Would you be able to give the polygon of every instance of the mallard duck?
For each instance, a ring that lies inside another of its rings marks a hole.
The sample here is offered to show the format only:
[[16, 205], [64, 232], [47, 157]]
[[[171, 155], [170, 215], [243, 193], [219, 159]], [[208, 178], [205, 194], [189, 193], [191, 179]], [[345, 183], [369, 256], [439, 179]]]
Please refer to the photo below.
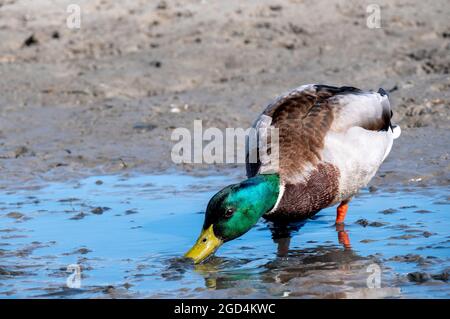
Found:
[[197, 242], [185, 255], [196, 263], [201, 262], [211, 255], [224, 243], [242, 235], [251, 229], [261, 217], [274, 221], [297, 221], [309, 218], [324, 208], [337, 204], [336, 224], [344, 223], [349, 201], [361, 188], [367, 185], [391, 150], [394, 141], [400, 134], [400, 127], [391, 123], [392, 113], [387, 93], [382, 88], [377, 91], [365, 91], [352, 87], [336, 87], [325, 85], [310, 84], [301, 86], [279, 97], [265, 109], [254, 124], [255, 129], [265, 126], [278, 128], [279, 161], [275, 171], [259, 160], [255, 163], [246, 162], [247, 179], [239, 183], [225, 187], [212, 197], [207, 206], [203, 227]]

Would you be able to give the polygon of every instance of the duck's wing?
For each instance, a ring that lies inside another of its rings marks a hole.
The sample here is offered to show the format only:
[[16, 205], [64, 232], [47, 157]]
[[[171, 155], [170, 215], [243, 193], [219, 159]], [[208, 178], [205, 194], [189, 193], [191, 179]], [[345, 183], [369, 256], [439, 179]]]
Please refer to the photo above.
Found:
[[[392, 114], [387, 96], [384, 91], [374, 92], [365, 92], [359, 89], [351, 87], [336, 87], [312, 84], [302, 86], [286, 94], [279, 97], [265, 109], [254, 125], [257, 130], [269, 127], [278, 129], [279, 161], [275, 163], [271, 162], [261, 162], [261, 158], [257, 155], [257, 161], [250, 161], [250, 154], [259, 153], [259, 148], [248, 148], [246, 168], [248, 177], [261, 173], [272, 172], [278, 172], [282, 177], [284, 181], [295, 183], [306, 180], [312, 170], [329, 155], [326, 151], [326, 137], [331, 133], [345, 134], [350, 128], [358, 127], [365, 131], [371, 131], [375, 132], [392, 130], [390, 121]], [[268, 152], [273, 147], [269, 139]]]

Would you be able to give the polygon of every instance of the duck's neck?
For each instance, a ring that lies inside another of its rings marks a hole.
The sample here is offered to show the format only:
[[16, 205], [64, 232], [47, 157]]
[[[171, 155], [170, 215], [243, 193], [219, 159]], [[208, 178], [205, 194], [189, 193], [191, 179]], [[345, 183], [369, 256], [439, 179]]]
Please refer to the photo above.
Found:
[[241, 191], [246, 194], [245, 195], [253, 204], [255, 208], [252, 211], [258, 219], [268, 212], [271, 211], [277, 202], [280, 190], [280, 179], [278, 174], [261, 174], [253, 177], [247, 180], [246, 182], [250, 182], [255, 184], [255, 187], [251, 187], [245, 188]]

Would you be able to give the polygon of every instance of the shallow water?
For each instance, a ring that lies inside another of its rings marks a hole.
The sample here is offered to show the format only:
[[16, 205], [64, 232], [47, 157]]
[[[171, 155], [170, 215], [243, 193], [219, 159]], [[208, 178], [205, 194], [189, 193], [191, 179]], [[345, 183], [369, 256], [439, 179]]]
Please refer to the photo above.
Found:
[[[203, 222], [203, 211], [209, 198], [220, 188], [235, 181], [233, 177], [197, 177], [173, 175], [149, 176], [104, 176], [89, 178], [76, 183], [55, 183], [39, 189], [4, 191], [0, 192], [0, 298], [32, 297], [71, 298], [181, 297], [186, 298], [214, 297], [231, 298], [273, 297], [290, 298], [321, 298], [325, 297], [344, 298], [364, 297], [375, 298], [450, 298], [448, 275], [450, 268], [450, 203], [447, 189], [438, 188], [401, 190], [390, 192], [364, 190], [351, 203], [345, 226], [337, 229], [334, 225], [335, 208], [325, 209], [312, 219], [292, 230], [289, 251], [286, 238], [278, 239], [280, 252], [272, 239], [271, 225], [262, 220], [249, 233], [238, 239], [225, 244], [207, 263], [195, 266], [179, 257], [195, 242]], [[80, 281], [66, 282], [71, 273], [67, 267], [74, 264], [80, 267]], [[368, 288], [368, 284], [377, 286], [377, 269], [380, 273], [379, 288]]]

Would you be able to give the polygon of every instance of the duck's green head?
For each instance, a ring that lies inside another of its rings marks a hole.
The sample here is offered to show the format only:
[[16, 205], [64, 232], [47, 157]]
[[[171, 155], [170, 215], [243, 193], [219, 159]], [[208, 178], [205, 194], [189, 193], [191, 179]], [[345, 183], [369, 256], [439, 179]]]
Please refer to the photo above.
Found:
[[208, 204], [202, 231], [195, 245], [186, 253], [185, 257], [192, 258], [195, 263], [199, 263], [215, 252], [223, 243], [236, 238], [242, 235], [252, 228], [262, 216], [273, 208], [278, 198], [279, 190], [279, 176], [275, 174], [259, 175], [248, 179], [240, 183], [228, 186], [223, 189], [213, 196]]

